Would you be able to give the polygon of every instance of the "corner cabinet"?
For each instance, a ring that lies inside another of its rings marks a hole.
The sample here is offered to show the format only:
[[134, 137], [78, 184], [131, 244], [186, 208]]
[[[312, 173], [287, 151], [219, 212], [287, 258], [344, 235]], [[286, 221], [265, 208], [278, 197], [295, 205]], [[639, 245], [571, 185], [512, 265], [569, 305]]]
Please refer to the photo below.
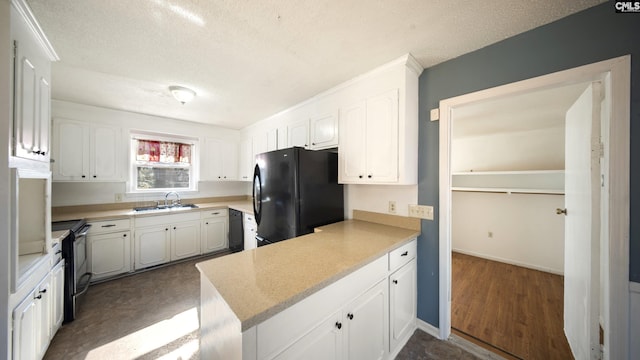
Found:
[[124, 181], [122, 166], [125, 162], [122, 155], [122, 138], [121, 129], [111, 126], [65, 119], [54, 119], [54, 132], [53, 181]]
[[50, 157], [50, 142], [51, 62], [59, 59], [24, 1], [11, 1], [11, 38], [13, 45], [13, 90], [12, 94], [13, 112], [13, 156], [20, 159], [35, 160], [48, 165]]
[[339, 182], [345, 184], [381, 184], [410, 185], [417, 184], [418, 120], [418, 77], [422, 69], [411, 56], [406, 56], [380, 73], [353, 85], [356, 99], [340, 107], [339, 116]]

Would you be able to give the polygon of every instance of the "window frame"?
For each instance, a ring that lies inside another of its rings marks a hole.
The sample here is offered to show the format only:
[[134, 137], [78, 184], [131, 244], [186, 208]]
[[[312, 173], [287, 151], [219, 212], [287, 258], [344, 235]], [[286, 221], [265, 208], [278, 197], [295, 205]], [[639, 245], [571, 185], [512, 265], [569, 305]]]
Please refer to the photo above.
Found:
[[[172, 134], [157, 133], [141, 131], [131, 131], [129, 138], [129, 179], [127, 187], [127, 193], [134, 194], [162, 194], [172, 191], [176, 191], [181, 193], [198, 192], [199, 166], [199, 139], [197, 138]], [[137, 152], [137, 140], [142, 140], [179, 143], [184, 144], [191, 145], [191, 156], [190, 163], [171, 163], [149, 162], [140, 161], [136, 160]], [[189, 188], [163, 188], [141, 189], [137, 188], [138, 178], [138, 166], [143, 166], [147, 165], [158, 168], [189, 168]]]

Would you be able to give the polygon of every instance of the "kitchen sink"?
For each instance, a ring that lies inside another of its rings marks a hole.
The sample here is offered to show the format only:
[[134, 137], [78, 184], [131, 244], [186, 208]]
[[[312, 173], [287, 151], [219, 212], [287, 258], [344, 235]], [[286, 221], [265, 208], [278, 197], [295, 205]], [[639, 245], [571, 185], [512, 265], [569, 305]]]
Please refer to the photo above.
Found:
[[194, 209], [199, 207], [195, 204], [177, 204], [175, 205], [166, 206], [162, 205], [159, 205], [143, 207], [137, 207], [133, 208], [133, 212], [141, 212], [164, 211], [175, 211], [179, 210]]

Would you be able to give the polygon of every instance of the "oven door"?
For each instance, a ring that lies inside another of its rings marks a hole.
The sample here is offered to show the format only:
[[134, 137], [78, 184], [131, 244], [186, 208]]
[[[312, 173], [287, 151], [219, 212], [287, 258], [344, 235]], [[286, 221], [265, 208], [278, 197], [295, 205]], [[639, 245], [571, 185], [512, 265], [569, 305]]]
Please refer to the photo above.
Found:
[[79, 300], [85, 294], [88, 289], [92, 274], [88, 271], [86, 235], [92, 225], [86, 224], [75, 236], [73, 245], [74, 251], [74, 272], [73, 276], [74, 282], [74, 289], [72, 297], [74, 318], [76, 317], [76, 313]]

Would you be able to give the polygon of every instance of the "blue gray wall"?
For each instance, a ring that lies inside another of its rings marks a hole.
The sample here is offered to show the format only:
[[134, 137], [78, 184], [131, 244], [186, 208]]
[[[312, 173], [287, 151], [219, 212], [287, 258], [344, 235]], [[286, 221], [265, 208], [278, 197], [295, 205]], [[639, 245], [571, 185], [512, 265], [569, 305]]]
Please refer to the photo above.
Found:
[[[640, 281], [640, 185], [640, 154], [640, 13], [616, 14], [611, 1], [573, 15], [427, 69], [421, 74], [419, 88], [419, 117], [420, 121], [419, 138], [419, 203], [433, 205], [438, 209], [439, 122], [429, 122], [429, 109], [438, 107], [440, 100], [550, 73], [628, 54], [632, 54], [631, 125], [631, 176], [630, 281]], [[422, 222], [422, 233], [418, 241], [418, 317], [437, 327], [439, 323], [438, 306], [439, 297], [438, 220]]]

